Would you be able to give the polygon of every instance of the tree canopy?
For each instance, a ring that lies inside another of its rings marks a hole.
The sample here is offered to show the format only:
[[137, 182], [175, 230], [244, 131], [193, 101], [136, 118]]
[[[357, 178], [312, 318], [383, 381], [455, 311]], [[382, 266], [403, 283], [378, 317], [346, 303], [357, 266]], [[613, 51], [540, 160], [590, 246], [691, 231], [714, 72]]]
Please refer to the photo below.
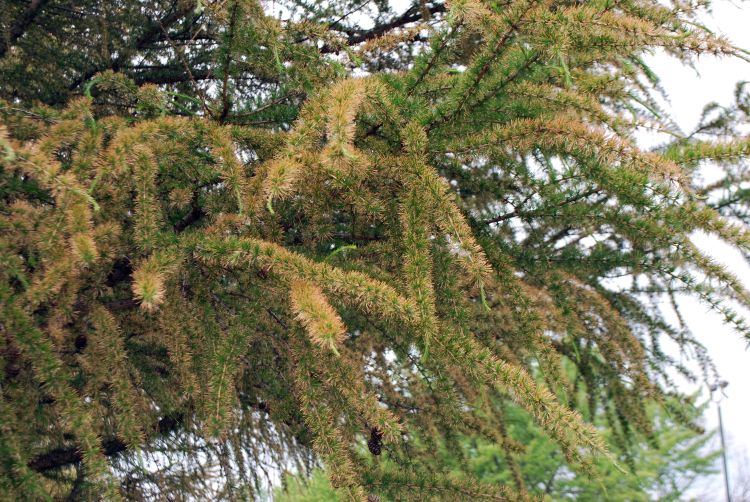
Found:
[[[657, 71], [644, 63], [645, 54], [660, 49], [688, 64], [700, 55], [746, 58], [746, 53], [701, 26], [697, 17], [705, 2], [638, 0], [473, 0], [412, 2], [203, 0], [134, 1], [10, 0], [0, 14], [0, 490], [11, 499], [252, 499], [284, 470], [301, 471], [323, 464], [341, 498], [356, 500], [492, 499], [521, 501], [532, 497], [521, 476], [494, 484], [472, 477], [466, 457], [446, 464], [435, 451], [459, 448], [465, 437], [492, 443], [503, 450], [511, 473], [527, 446], [508, 432], [508, 418], [523, 413], [554, 443], [570, 472], [593, 473], [602, 461], [625, 470], [634, 444], [660, 444], [649, 409], [655, 405], [686, 426], [695, 416], [683, 411], [672, 375], [710, 378], [714, 371], [705, 351], [681, 320], [677, 297], [694, 294], [750, 340], [750, 330], [737, 310], [750, 305], [750, 294], [734, 275], [691, 243], [693, 232], [709, 232], [747, 254], [750, 246], [746, 158], [750, 142], [741, 132], [750, 112], [750, 95], [741, 83], [733, 106], [709, 105], [696, 131], [680, 132], [660, 105]], [[646, 152], [633, 139], [641, 130], [658, 131], [665, 142]], [[701, 364], [697, 376], [664, 346], [675, 346]], [[720, 167], [717, 179], [705, 179], [700, 168], [707, 161]], [[595, 417], [604, 417], [609, 433], [602, 434]], [[677, 322], [659, 306], [672, 304]]]

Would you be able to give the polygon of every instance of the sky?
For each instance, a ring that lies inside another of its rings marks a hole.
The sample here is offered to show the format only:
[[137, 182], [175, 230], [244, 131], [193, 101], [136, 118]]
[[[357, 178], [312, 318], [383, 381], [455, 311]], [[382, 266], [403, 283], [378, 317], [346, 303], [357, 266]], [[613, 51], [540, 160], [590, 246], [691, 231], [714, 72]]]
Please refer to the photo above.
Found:
[[[729, 383], [721, 400], [722, 415], [728, 444], [727, 451], [730, 464], [730, 485], [733, 477], [738, 482], [742, 470], [749, 477], [748, 459], [750, 455], [750, 353], [747, 342], [739, 335], [723, 325], [720, 318], [697, 300], [683, 299], [680, 304], [686, 321], [698, 338], [707, 348], [722, 378]], [[700, 57], [693, 70], [660, 52], [646, 59], [659, 77], [669, 99], [668, 108], [678, 125], [685, 131], [690, 131], [697, 123], [704, 105], [711, 101], [726, 105], [733, 103], [733, 94], [737, 81], [750, 80], [750, 63], [738, 59], [707, 57]], [[750, 50], [750, 6], [722, 0], [713, 4], [711, 14], [703, 16], [704, 23], [714, 31], [725, 35], [737, 46]], [[713, 236], [697, 234], [692, 237], [695, 244], [721, 262], [750, 288], [750, 267], [739, 253]], [[719, 475], [698, 486], [700, 500], [707, 502], [724, 500], [723, 480]], [[716, 406], [712, 405], [706, 412], [706, 424], [708, 428], [716, 428], [718, 423]], [[696, 385], [683, 385], [686, 391], [696, 390]]]

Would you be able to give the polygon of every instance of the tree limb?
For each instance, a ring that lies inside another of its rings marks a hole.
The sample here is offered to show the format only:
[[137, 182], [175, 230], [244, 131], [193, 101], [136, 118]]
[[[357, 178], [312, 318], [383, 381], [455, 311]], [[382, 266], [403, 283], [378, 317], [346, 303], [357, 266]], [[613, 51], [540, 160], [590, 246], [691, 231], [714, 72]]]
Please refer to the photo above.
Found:
[[25, 10], [21, 14], [10, 27], [5, 37], [0, 38], [0, 59], [2, 59], [11, 45], [26, 32], [27, 28], [31, 25], [48, 0], [32, 0]]
[[[27, 463], [28, 467], [37, 472], [41, 473], [71, 465], [76, 464], [82, 461], [82, 453], [78, 447], [60, 447], [36, 456]], [[160, 419], [155, 428], [158, 433], [163, 435], [175, 430], [182, 424], [182, 416], [178, 415], [176, 416], [167, 416]], [[126, 450], [128, 446], [118, 438], [109, 438], [102, 441], [102, 451], [105, 456], [113, 456]]]

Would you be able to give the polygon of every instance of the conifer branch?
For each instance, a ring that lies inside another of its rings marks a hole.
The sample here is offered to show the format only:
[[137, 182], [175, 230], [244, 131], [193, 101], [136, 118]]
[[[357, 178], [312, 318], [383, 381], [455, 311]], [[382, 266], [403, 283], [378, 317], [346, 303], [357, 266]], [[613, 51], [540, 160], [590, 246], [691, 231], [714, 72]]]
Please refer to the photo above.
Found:
[[[747, 155], [747, 91], [739, 85], [734, 105], [709, 107], [695, 133], [682, 135], [659, 103], [658, 69], [648, 68], [643, 55], [659, 47], [686, 63], [700, 53], [745, 57], [746, 53], [700, 26], [695, 5], [664, 6], [653, 0], [596, 6], [541, 0], [412, 2], [398, 13], [369, 2], [170, 1], [151, 6], [88, 0], [76, 8], [37, 0], [6, 13], [0, 50], [0, 433], [0, 487], [11, 498], [129, 498], [246, 499], [267, 491], [281, 469], [302, 473], [322, 463], [342, 498], [530, 500], [557, 485], [561, 468], [600, 473], [663, 431], [653, 409], [670, 409], [675, 394], [672, 369], [688, 377], [714, 378], [716, 370], [683, 319], [669, 320], [653, 304], [685, 294], [700, 299], [745, 337], [750, 329], [735, 305], [750, 306], [750, 292], [732, 272], [691, 243], [694, 231], [708, 232], [747, 255], [750, 249]], [[471, 465], [486, 446], [506, 458], [496, 469], [515, 489], [473, 478]], [[540, 486], [529, 477], [536, 439], [564, 455]], [[641, 126], [672, 135], [667, 145], [647, 152], [633, 142]], [[696, 374], [659, 345], [668, 339], [700, 363]], [[700, 170], [706, 161], [717, 161], [720, 180], [701, 186]], [[674, 412], [669, 419], [687, 425], [690, 414]]]

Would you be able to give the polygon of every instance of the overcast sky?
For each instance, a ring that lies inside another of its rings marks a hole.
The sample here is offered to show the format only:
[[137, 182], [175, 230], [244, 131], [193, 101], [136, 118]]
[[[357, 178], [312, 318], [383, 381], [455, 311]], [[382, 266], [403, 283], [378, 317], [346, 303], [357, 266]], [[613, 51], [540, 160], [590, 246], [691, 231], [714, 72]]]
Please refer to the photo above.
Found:
[[[722, 324], [721, 319], [696, 300], [681, 301], [686, 321], [709, 351], [723, 378], [730, 383], [721, 403], [725, 430], [729, 439], [728, 452], [731, 464], [730, 471], [736, 481], [739, 473], [732, 470], [747, 470], [747, 459], [750, 455], [750, 355], [745, 339]], [[646, 59], [660, 77], [670, 99], [669, 108], [673, 117], [684, 131], [690, 131], [697, 123], [704, 105], [708, 102], [715, 101], [725, 105], [733, 102], [733, 92], [738, 81], [750, 79], [750, 63], [726, 58], [703, 57], [699, 59], [695, 69], [688, 68], [661, 53]], [[750, 5], [736, 4], [723, 0], [713, 4], [712, 14], [704, 17], [705, 24], [716, 32], [724, 34], [737, 46], [750, 50]], [[750, 288], [750, 269], [740, 253], [711, 236], [696, 235], [693, 242], [724, 264]], [[723, 481], [718, 477], [710, 483], [711, 491], [703, 487], [701, 500], [724, 500]], [[713, 405], [707, 412], [706, 420], [709, 427], [715, 428], [718, 422], [716, 409]]]

